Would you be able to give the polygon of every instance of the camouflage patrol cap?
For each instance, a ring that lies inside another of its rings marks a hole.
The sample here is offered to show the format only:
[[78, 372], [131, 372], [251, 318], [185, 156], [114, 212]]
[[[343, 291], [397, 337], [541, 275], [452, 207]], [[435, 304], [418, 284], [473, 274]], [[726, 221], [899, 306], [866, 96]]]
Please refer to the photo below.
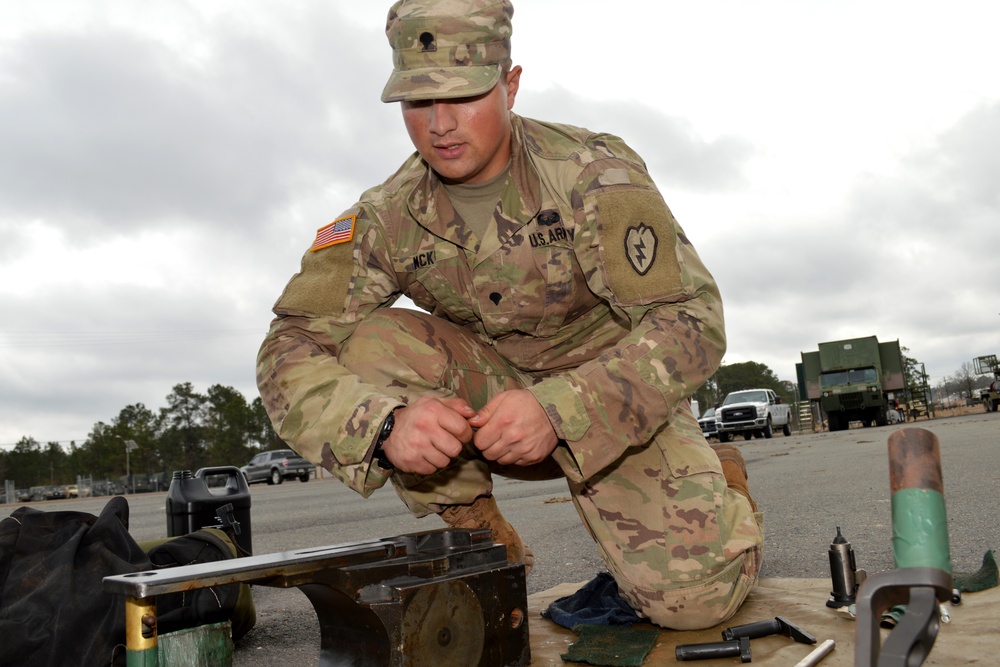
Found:
[[475, 96], [489, 91], [499, 81], [503, 63], [510, 60], [513, 6], [509, 0], [399, 0], [390, 8], [387, 19], [386, 33], [393, 50], [394, 70], [380, 97], [383, 102], [410, 101], [428, 99], [448, 99]]

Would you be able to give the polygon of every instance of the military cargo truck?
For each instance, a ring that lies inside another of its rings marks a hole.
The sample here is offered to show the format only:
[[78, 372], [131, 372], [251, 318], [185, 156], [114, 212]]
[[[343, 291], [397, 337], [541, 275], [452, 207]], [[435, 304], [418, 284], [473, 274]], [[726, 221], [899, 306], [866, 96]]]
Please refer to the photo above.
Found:
[[817, 351], [801, 353], [802, 362], [796, 365], [801, 399], [816, 402], [827, 416], [829, 431], [847, 430], [851, 421], [859, 421], [865, 426], [877, 425], [882, 426], [888, 423], [887, 412], [890, 406], [890, 394], [906, 389], [903, 355], [898, 341], [879, 342], [875, 336], [820, 343]]

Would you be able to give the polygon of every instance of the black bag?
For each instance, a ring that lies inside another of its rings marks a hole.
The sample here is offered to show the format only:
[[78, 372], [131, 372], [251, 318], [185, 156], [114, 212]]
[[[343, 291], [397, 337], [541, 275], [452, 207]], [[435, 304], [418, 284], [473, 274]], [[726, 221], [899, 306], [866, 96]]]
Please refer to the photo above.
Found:
[[[47, 512], [21, 506], [0, 523], [0, 638], [0, 665], [52, 667], [87, 665], [111, 665], [116, 645], [124, 644], [124, 597], [103, 592], [102, 581], [105, 576], [143, 571], [152, 568], [149, 559], [127, 531], [129, 509], [125, 498], [112, 498], [98, 517], [82, 512], [59, 511]], [[118, 649], [119, 664], [125, 664], [125, 650]]]
[[[82, 512], [47, 512], [21, 506], [0, 523], [0, 648], [0, 665], [36, 666], [125, 665], [125, 596], [104, 593], [102, 579], [108, 576], [235, 557], [237, 550], [230, 536], [218, 529], [202, 529], [188, 535], [138, 545], [128, 532], [128, 503], [123, 497], [112, 498], [98, 517]], [[255, 624], [256, 616], [249, 587], [243, 583], [157, 596], [158, 634], [163, 634], [208, 623], [231, 620], [233, 640], [242, 637]]]
[[[256, 615], [249, 586], [245, 584], [228, 584], [219, 586], [157, 596], [157, 628], [160, 635], [209, 623], [215, 623], [230, 620], [233, 640], [241, 638], [255, 625]], [[227, 560], [237, 556], [237, 547], [232, 537], [222, 530], [215, 528], [203, 528], [186, 535], [139, 543], [146, 552], [155, 569]]]

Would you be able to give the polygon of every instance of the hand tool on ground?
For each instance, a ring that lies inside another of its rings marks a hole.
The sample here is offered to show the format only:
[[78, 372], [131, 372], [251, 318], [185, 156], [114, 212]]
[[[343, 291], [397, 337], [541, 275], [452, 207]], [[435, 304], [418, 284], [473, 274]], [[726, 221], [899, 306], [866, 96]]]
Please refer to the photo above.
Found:
[[815, 644], [816, 638], [801, 628], [782, 617], [776, 617], [772, 620], [764, 621], [725, 628], [722, 633], [723, 640], [733, 640], [745, 637], [750, 639], [779, 634], [789, 637], [798, 643]]
[[740, 657], [742, 663], [751, 663], [750, 639], [746, 636], [735, 640], [729, 641], [695, 644], [679, 645], [675, 647], [675, 656], [678, 661], [684, 661], [734, 657]]

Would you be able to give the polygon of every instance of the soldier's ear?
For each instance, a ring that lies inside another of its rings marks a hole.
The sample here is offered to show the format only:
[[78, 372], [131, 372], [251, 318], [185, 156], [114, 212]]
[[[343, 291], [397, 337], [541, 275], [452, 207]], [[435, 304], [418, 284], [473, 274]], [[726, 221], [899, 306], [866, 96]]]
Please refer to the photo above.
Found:
[[513, 67], [507, 74], [505, 83], [507, 94], [507, 107], [509, 111], [513, 108], [517, 92], [518, 93], [520, 76], [522, 72], [522, 68], [518, 65]]

